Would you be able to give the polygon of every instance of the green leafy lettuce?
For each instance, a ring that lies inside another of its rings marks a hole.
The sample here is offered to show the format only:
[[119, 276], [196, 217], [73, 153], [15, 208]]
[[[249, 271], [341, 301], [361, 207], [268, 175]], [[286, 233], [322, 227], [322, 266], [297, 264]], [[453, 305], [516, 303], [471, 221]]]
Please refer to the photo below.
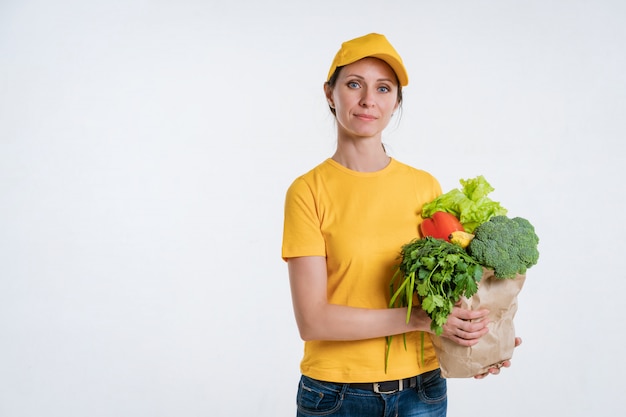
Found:
[[423, 205], [422, 210], [422, 218], [430, 218], [434, 212], [441, 211], [447, 212], [456, 216], [464, 227], [466, 232], [472, 233], [477, 226], [487, 221], [494, 216], [507, 214], [507, 210], [498, 203], [492, 200], [487, 195], [495, 190], [482, 175], [475, 178], [460, 181], [462, 188], [452, 190], [439, 196], [432, 201]]

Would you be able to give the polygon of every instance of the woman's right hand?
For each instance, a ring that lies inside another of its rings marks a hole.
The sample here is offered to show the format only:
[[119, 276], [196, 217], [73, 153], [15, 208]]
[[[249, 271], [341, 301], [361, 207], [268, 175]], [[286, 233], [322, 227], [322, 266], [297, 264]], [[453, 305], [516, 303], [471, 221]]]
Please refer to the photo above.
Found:
[[479, 310], [470, 310], [464, 309], [456, 305], [448, 317], [446, 324], [443, 327], [443, 331], [442, 336], [447, 338], [463, 346], [472, 346], [478, 343], [479, 339], [486, 334], [489, 330], [487, 326], [489, 322], [488, 317], [489, 311], [485, 309]]

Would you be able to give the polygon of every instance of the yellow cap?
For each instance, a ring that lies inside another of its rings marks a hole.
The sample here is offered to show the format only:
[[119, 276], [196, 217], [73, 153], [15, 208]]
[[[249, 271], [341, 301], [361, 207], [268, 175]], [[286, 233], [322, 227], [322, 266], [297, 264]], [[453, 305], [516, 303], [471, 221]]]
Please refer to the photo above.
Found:
[[408, 75], [401, 58], [397, 52], [383, 34], [371, 33], [370, 34], [344, 42], [334, 59], [328, 74], [327, 82], [338, 68], [350, 64], [367, 57], [372, 57], [380, 59], [386, 62], [394, 71], [401, 85], [405, 87], [408, 83]]

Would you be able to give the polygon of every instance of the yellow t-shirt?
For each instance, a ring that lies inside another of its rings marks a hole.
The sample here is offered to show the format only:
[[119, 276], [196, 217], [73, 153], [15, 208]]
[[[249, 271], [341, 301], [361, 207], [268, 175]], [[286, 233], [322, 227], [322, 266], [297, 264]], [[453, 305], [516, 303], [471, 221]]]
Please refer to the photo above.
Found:
[[[423, 204], [432, 200], [442, 192], [437, 180], [427, 172], [416, 169], [392, 159], [384, 169], [376, 172], [355, 172], [329, 159], [293, 181], [286, 194], [282, 257], [326, 256], [328, 279], [328, 301], [335, 304], [378, 309], [387, 308], [390, 296], [389, 284], [399, 260], [401, 246], [419, 236], [420, 211]], [[405, 378], [438, 368], [438, 364], [429, 336], [424, 334], [424, 362], [421, 361], [421, 332], [411, 332], [406, 335], [407, 350], [401, 336], [394, 336], [386, 374], [384, 369], [386, 342], [384, 337], [357, 341], [306, 341], [301, 368], [302, 374], [316, 379], [335, 382], [371, 382]]]

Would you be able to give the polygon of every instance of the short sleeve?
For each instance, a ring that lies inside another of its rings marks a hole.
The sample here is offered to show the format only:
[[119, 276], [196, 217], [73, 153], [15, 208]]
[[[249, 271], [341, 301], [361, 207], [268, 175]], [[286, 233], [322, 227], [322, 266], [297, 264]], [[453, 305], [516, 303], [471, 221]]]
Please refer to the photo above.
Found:
[[282, 258], [286, 260], [293, 257], [310, 256], [326, 256], [326, 247], [324, 238], [321, 229], [321, 223], [314, 194], [311, 188], [304, 179], [301, 177], [294, 181], [287, 191], [285, 201], [282, 252]]

